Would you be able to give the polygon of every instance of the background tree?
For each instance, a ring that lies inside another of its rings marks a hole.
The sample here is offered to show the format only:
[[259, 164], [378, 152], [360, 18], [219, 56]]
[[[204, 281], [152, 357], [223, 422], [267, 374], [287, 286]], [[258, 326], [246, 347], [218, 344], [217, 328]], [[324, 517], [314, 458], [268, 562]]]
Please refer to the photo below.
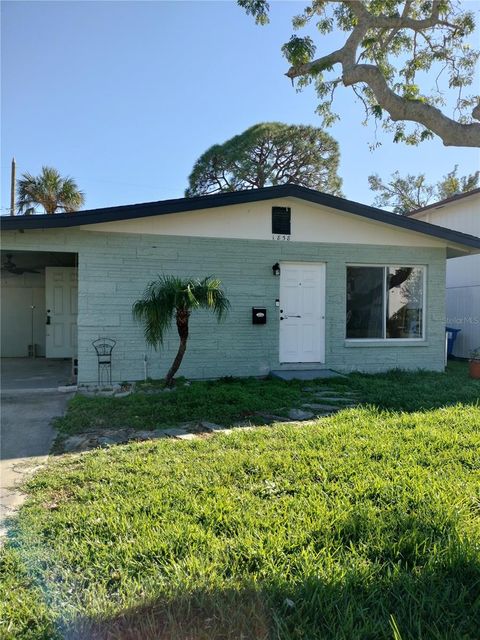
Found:
[[384, 182], [377, 174], [368, 176], [370, 188], [378, 194], [375, 198], [373, 205], [383, 208], [391, 208], [394, 213], [404, 214], [423, 207], [433, 202], [439, 201], [457, 194], [467, 192], [477, 187], [479, 179], [480, 172], [461, 177], [457, 176], [458, 165], [436, 184], [427, 184], [425, 174], [401, 176], [398, 171], [393, 173], [388, 182]]
[[[286, 75], [301, 87], [313, 81], [321, 101], [317, 109], [326, 125], [331, 124], [338, 116], [331, 110], [335, 92], [339, 84], [352, 88], [363, 103], [367, 117], [372, 115], [382, 121], [385, 128], [394, 132], [394, 140], [414, 144], [435, 134], [448, 146], [480, 147], [480, 124], [471, 120], [480, 120], [480, 101], [477, 95], [464, 95], [464, 89], [472, 84], [479, 53], [468, 45], [468, 37], [475, 29], [473, 12], [461, 9], [462, 3], [451, 0], [310, 0], [302, 13], [291, 20], [296, 31], [314, 22], [319, 32], [319, 41], [326, 34], [335, 31], [345, 33], [343, 45], [334, 51], [327, 51], [316, 57], [316, 44], [310, 36], [294, 35], [281, 49], [291, 66]], [[236, 0], [260, 25], [268, 22], [269, 5], [267, 0]], [[457, 90], [452, 118], [438, 108], [445, 105], [445, 88]], [[408, 132], [406, 122], [416, 123]]]
[[186, 197], [191, 196], [258, 188], [266, 186], [293, 183], [340, 196], [342, 180], [337, 174], [339, 162], [339, 153], [338, 144], [330, 135], [315, 127], [299, 125], [290, 125], [274, 122], [257, 124], [222, 144], [213, 145], [196, 162], [189, 178], [189, 186], [185, 193]]
[[17, 182], [17, 194], [18, 210], [19, 214], [33, 213], [37, 206], [41, 206], [47, 214], [54, 214], [61, 211], [70, 213], [79, 210], [84, 203], [84, 193], [79, 190], [75, 181], [69, 177], [62, 177], [56, 169], [44, 166], [39, 176], [34, 176], [27, 172]]
[[147, 343], [156, 349], [163, 344], [165, 334], [175, 318], [177, 330], [180, 340], [178, 352], [166, 376], [165, 381], [166, 386], [171, 386], [185, 354], [189, 332], [189, 319], [192, 311], [203, 308], [212, 311], [219, 322], [229, 310], [230, 304], [222, 289], [220, 280], [210, 277], [201, 280], [192, 278], [184, 279], [170, 275], [164, 275], [149, 283], [142, 297], [134, 303], [132, 310], [134, 318], [143, 324], [145, 339]]
[[461, 177], [457, 176], [458, 165], [455, 165], [454, 169], [445, 176], [443, 178], [437, 185], [437, 190], [435, 197], [439, 200], [445, 199], [460, 193], [464, 193], [472, 190], [478, 187], [480, 172], [479, 170], [469, 175]]

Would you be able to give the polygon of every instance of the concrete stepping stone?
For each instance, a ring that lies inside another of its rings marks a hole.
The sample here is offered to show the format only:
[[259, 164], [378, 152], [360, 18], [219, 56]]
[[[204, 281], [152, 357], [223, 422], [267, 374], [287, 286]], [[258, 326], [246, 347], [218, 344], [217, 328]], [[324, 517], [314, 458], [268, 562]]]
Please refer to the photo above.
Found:
[[327, 402], [335, 402], [348, 403], [352, 403], [352, 398], [339, 397], [323, 396], [317, 399]]
[[331, 390], [327, 391], [321, 390], [323, 391], [317, 391], [313, 394], [318, 397], [322, 396], [324, 397], [328, 396], [349, 397], [358, 397], [359, 393], [349, 392], [344, 392], [337, 390]]
[[352, 406], [356, 406], [358, 403], [355, 399], [351, 398], [333, 397], [329, 397], [323, 396], [318, 398], [319, 401], [327, 403], [340, 403], [343, 405]]
[[193, 440], [197, 438], [198, 436], [198, 434], [190, 433], [186, 433], [182, 434], [175, 436], [175, 439], [186, 440]]
[[101, 436], [96, 438], [98, 446], [110, 446], [112, 445], [124, 443], [127, 439], [125, 437], [121, 437]]
[[337, 405], [322, 404], [310, 403], [306, 403], [302, 405], [302, 406], [308, 409], [321, 410], [319, 411], [328, 412], [335, 412], [340, 410], [344, 407], [340, 407]]
[[202, 421], [198, 423], [200, 428], [204, 429], [204, 432], [213, 433], [229, 433], [233, 430], [224, 426], [211, 422], [206, 421]]
[[255, 415], [262, 419], [265, 423], [270, 424], [276, 422], [284, 422], [286, 423], [291, 422], [291, 419], [288, 417], [275, 414], [256, 412], [256, 414]]
[[210, 432], [215, 432], [219, 431], [221, 432], [225, 430], [225, 427], [212, 422], [206, 421], [201, 421], [200, 423], [199, 421], [199, 426], [203, 429]]
[[334, 399], [338, 401], [346, 401], [355, 402], [360, 401], [360, 397], [356, 396], [344, 395], [339, 395], [331, 394], [327, 395], [319, 394], [314, 394], [314, 397], [321, 401], [330, 399]]
[[[308, 420], [314, 417], [314, 414], [310, 411], [305, 411], [301, 409], [295, 408], [289, 411], [288, 415], [289, 419], [302, 421], [303, 420]], [[312, 405], [306, 405], [306, 404], [302, 407], [313, 408], [317, 408]]]
[[138, 430], [140, 431], [135, 431], [131, 433], [130, 439], [134, 440], [138, 440], [140, 441], [158, 439], [167, 437], [164, 431], [156, 430]]
[[160, 430], [165, 436], [170, 437], [176, 437], [184, 435], [188, 434], [187, 433], [187, 431], [183, 429], [175, 428], [172, 428], [168, 429]]
[[63, 451], [67, 453], [78, 451], [86, 448], [92, 435], [73, 435], [66, 438], [62, 444]]

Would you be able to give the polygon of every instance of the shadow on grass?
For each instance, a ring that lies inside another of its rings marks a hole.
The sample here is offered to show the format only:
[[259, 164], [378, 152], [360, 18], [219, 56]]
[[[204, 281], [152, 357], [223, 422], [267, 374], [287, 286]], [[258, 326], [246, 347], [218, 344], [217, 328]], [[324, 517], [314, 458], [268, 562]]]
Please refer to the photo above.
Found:
[[95, 619], [78, 619], [75, 624], [61, 630], [61, 637], [67, 640], [288, 640], [306, 639], [337, 640], [478, 640], [480, 566], [476, 560], [459, 557], [446, 566], [413, 574], [398, 568], [382, 574], [375, 583], [366, 583], [364, 575], [351, 570], [339, 581], [326, 581], [313, 576], [290, 586], [285, 580], [252, 588], [215, 591], [195, 591], [170, 600], [161, 599], [126, 610], [117, 616]]
[[[326, 548], [321, 542], [314, 560], [307, 566], [302, 564], [300, 548], [281, 571], [273, 555], [269, 561], [277, 566], [271, 575], [235, 576], [238, 587], [206, 590], [196, 589], [173, 598], [160, 598], [123, 611], [116, 616], [78, 619], [70, 626], [62, 630], [62, 637], [71, 640], [295, 640], [303, 639], [346, 640], [478, 640], [478, 622], [480, 618], [480, 556], [474, 542], [458, 536], [454, 522], [434, 522], [414, 514], [404, 514], [396, 524], [387, 521], [385, 535], [375, 537], [369, 517], [353, 511], [336, 532], [336, 555], [324, 560]], [[315, 544], [313, 532], [309, 543]]]
[[235, 640], [245, 639], [268, 640], [272, 624], [264, 594], [259, 590], [231, 590], [206, 592], [196, 591], [169, 601], [165, 600], [157, 600], [124, 611], [120, 614], [109, 619], [79, 619], [74, 626], [62, 630], [62, 637], [66, 640]]

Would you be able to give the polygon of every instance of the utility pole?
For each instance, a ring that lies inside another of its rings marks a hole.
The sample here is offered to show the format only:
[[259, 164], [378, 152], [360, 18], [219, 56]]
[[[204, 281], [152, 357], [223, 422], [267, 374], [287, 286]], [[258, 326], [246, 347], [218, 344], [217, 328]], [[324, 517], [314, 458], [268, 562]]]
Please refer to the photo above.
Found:
[[15, 215], [15, 198], [16, 176], [16, 162], [13, 156], [11, 167], [11, 190], [10, 215], [13, 216]]

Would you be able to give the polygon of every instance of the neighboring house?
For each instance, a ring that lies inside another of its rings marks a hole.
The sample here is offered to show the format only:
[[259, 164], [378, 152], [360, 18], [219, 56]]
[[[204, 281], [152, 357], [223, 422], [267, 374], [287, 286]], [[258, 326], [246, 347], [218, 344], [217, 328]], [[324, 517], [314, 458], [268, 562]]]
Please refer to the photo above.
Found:
[[[453, 353], [458, 357], [469, 357], [472, 351], [480, 346], [480, 254], [449, 260], [447, 265], [446, 288], [446, 319], [447, 325], [460, 330], [455, 343]], [[410, 217], [454, 230], [474, 235], [480, 237], [480, 189], [476, 189], [469, 192], [460, 194], [417, 210], [411, 213]]]
[[[2, 219], [2, 264], [8, 253], [17, 270], [27, 264], [38, 273], [2, 273], [8, 283], [2, 292], [6, 299], [2, 344], [5, 355], [27, 356], [33, 325], [34, 341], [48, 357], [78, 357], [80, 384], [97, 381], [97, 359], [91, 342], [102, 336], [117, 340], [113, 356], [113, 377], [116, 381], [143, 379], [145, 353], [149, 377], [164, 376], [178, 347], [178, 339], [173, 329], [159, 353], [146, 349], [142, 328], [132, 320], [131, 307], [150, 280], [163, 273], [202, 277], [213, 274], [221, 279], [231, 304], [231, 312], [219, 326], [208, 312], [195, 314], [191, 319], [190, 342], [180, 373], [191, 378], [262, 375], [278, 369], [328, 368], [340, 371], [384, 371], [393, 368], [443, 370], [445, 341], [445, 260], [480, 252], [479, 238], [297, 186], [286, 185], [255, 190], [102, 209], [50, 216], [6, 217]], [[19, 338], [19, 327], [29, 329]], [[31, 300], [38, 301], [32, 311]]]

